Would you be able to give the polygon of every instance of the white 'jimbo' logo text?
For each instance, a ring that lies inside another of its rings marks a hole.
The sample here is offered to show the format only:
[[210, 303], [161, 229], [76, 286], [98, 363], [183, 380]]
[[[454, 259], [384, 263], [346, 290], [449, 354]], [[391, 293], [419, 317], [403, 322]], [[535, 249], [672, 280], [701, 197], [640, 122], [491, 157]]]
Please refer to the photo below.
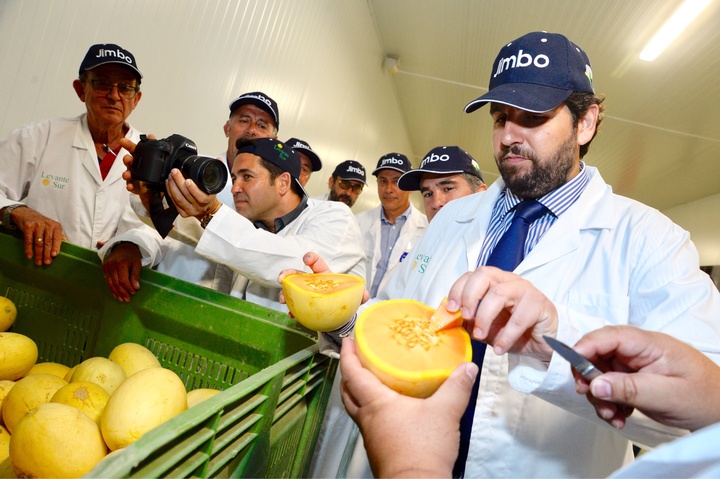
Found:
[[347, 172], [350, 173], [355, 173], [361, 175], [363, 174], [362, 170], [359, 168], [349, 165], [347, 169]]
[[404, 161], [398, 158], [391, 157], [391, 158], [384, 159], [382, 163], [382, 166], [389, 164], [395, 164], [402, 165]]
[[264, 103], [270, 107], [271, 108], [272, 108], [272, 104], [270, 100], [267, 98], [261, 95], [257, 95], [247, 94], [249, 95], [244, 95], [239, 98], [253, 98], [258, 100]]
[[124, 54], [122, 51], [118, 50], [101, 49], [96, 57], [96, 58], [115, 57], [122, 60], [126, 61], [128, 64], [132, 64], [133, 62], [131, 57]]
[[437, 161], [446, 162], [444, 161], [449, 161], [450, 158], [448, 154], [446, 154], [438, 155], [433, 153], [428, 156], [424, 158], [420, 166], [420, 168], [422, 168], [429, 163], [432, 163]]
[[518, 51], [517, 56], [514, 55], [507, 58], [501, 58], [498, 63], [496, 71], [492, 77], [496, 77], [504, 71], [515, 68], [520, 68], [532, 65], [538, 68], [544, 68], [548, 66], [550, 62], [548, 55], [540, 54], [533, 58], [533, 56], [527, 53], [524, 53], [522, 49]]

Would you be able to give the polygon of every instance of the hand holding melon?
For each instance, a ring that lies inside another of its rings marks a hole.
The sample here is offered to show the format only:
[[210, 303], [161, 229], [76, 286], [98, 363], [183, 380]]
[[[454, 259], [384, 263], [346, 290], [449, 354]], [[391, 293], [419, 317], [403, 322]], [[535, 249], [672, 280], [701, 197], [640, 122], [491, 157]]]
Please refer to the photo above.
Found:
[[397, 392], [406, 395], [421, 398], [431, 396], [459, 365], [472, 360], [472, 349], [469, 335], [463, 327], [461, 315], [447, 312], [443, 301], [437, 311], [432, 308], [414, 300], [399, 299], [378, 302], [365, 309], [360, 315], [355, 326], [355, 338], [358, 356], [362, 365], [373, 373], [386, 385]]

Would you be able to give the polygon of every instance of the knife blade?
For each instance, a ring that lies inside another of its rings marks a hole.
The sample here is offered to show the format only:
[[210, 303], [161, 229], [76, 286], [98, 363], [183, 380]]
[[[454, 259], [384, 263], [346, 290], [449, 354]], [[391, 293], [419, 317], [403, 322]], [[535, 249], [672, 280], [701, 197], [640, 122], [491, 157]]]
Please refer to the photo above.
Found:
[[573, 348], [554, 338], [544, 335], [543, 337], [549, 346], [570, 363], [574, 369], [578, 371], [587, 381], [589, 381], [604, 373], [586, 358], [578, 353]]

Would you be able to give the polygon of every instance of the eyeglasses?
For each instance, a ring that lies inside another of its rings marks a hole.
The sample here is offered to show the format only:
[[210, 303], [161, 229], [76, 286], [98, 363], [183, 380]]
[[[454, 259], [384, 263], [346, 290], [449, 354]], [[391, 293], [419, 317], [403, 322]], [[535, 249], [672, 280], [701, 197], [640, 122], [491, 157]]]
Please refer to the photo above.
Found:
[[89, 81], [94, 91], [102, 95], [107, 95], [112, 92], [113, 88], [117, 88], [118, 94], [121, 98], [127, 99], [131, 99], [135, 97], [140, 88], [139, 87], [129, 83], [114, 83], [104, 80], [93, 79]]
[[362, 192], [364, 184], [360, 183], [356, 183], [354, 184], [346, 180], [340, 179], [339, 178], [338, 183], [341, 189], [346, 190], [351, 190], [355, 193], [358, 194]]

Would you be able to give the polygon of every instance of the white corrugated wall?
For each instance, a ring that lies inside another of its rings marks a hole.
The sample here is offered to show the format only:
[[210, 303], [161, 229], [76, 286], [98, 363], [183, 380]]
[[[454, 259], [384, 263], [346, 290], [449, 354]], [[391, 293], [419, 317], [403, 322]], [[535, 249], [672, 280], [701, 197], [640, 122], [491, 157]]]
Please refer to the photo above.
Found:
[[[312, 176], [307, 189], [312, 196], [326, 192], [328, 178], [336, 164], [349, 158], [362, 162], [370, 173], [381, 154], [396, 150], [412, 156], [407, 132], [398, 107], [389, 74], [382, 69], [384, 56], [366, 0], [357, 0], [1, 0], [0, 5], [0, 137], [26, 122], [60, 116], [74, 116], [84, 111], [71, 86], [87, 48], [94, 43], [117, 43], [133, 53], [143, 74], [143, 97], [129, 121], [142, 131], [163, 137], [176, 132], [195, 140], [201, 154], [212, 155], [225, 151], [226, 141], [221, 127], [227, 118], [229, 101], [244, 91], [262, 90], [280, 104], [280, 139], [298, 137], [307, 140], [323, 159], [323, 169]], [[374, 181], [363, 193], [353, 209], [357, 212], [378, 204]]]

